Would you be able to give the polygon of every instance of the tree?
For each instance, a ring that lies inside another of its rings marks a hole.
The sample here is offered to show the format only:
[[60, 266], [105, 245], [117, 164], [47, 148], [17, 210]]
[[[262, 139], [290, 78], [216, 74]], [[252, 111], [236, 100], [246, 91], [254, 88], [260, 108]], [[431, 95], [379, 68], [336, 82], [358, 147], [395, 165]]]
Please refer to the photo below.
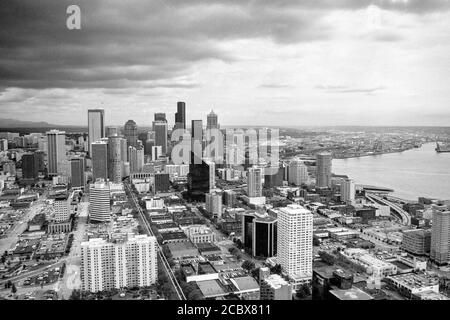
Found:
[[282, 271], [282, 266], [280, 264], [276, 264], [276, 265], [270, 268], [270, 272], [272, 273], [281, 275]]
[[13, 283], [11, 288], [11, 292], [14, 294], [16, 294], [17, 290], [17, 289], [14, 283]]
[[302, 284], [298, 290], [297, 289], [296, 294], [297, 298], [302, 299], [303, 299], [311, 295], [311, 291], [308, 284]]
[[69, 298], [69, 300], [81, 300], [81, 291], [76, 289], [74, 290], [73, 290]]
[[321, 251], [320, 250], [319, 255], [322, 261], [330, 265], [334, 265], [336, 261], [335, 257], [328, 253], [324, 251]]
[[246, 270], [249, 271], [255, 268], [255, 263], [253, 261], [249, 260], [245, 260], [242, 265], [241, 267]]

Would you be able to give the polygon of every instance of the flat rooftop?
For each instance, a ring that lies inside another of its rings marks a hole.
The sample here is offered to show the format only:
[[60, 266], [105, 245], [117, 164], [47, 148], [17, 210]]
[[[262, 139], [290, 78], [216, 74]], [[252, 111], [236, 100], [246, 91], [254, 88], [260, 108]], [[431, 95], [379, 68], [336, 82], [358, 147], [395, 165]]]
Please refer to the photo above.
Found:
[[371, 300], [374, 298], [360, 289], [355, 287], [350, 288], [352, 289], [345, 289], [347, 290], [339, 289], [337, 288], [329, 291], [329, 292], [340, 300]]

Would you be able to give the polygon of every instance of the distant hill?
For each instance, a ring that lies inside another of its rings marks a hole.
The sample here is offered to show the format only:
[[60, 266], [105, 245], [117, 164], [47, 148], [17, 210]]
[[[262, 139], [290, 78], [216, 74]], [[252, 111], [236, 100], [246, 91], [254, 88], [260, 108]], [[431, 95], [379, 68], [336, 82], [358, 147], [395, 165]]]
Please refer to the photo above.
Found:
[[0, 128], [13, 128], [28, 127], [41, 128], [43, 127], [48, 128], [54, 126], [56, 126], [46, 122], [40, 121], [41, 122], [25, 121], [13, 119], [1, 119], [0, 117]]

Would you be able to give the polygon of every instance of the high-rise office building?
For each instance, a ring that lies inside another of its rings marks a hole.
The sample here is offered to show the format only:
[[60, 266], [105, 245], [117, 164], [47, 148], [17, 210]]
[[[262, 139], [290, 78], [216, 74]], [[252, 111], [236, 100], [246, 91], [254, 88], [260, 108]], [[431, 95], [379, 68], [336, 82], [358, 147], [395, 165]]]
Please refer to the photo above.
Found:
[[218, 118], [217, 114], [214, 113], [212, 109], [211, 111], [207, 116], [207, 129], [219, 129]]
[[147, 287], [155, 284], [157, 277], [157, 245], [155, 237], [144, 235], [133, 235], [125, 239], [120, 239], [113, 242], [98, 238], [91, 239], [81, 244], [81, 272], [82, 290], [85, 291], [95, 292], [128, 287]]
[[105, 137], [104, 116], [104, 109], [88, 109], [88, 140], [89, 156], [92, 152], [91, 144], [96, 141], [100, 140], [100, 139]]
[[156, 173], [154, 177], [154, 190], [156, 193], [161, 192], [167, 192], [169, 191], [170, 183], [170, 178], [169, 174], [163, 173]]
[[354, 181], [351, 179], [343, 179], [340, 186], [341, 201], [351, 205], [355, 204], [355, 193], [356, 195], [355, 185]]
[[7, 151], [8, 149], [8, 140], [6, 139], [0, 139], [0, 151]]
[[401, 249], [406, 251], [415, 255], [419, 255], [424, 256], [430, 254], [431, 242], [431, 230], [419, 229], [413, 229], [409, 230], [404, 230], [402, 240]]
[[84, 157], [75, 157], [70, 160], [71, 174], [71, 184], [72, 188], [84, 188], [85, 184], [85, 161]]
[[205, 159], [205, 163], [209, 166], [209, 182], [210, 190], [214, 189], [215, 187], [215, 162], [211, 160], [207, 159]]
[[137, 147], [138, 135], [138, 131], [136, 123], [132, 120], [129, 120], [125, 123], [124, 128], [124, 136], [127, 141], [127, 146]]
[[159, 157], [163, 156], [162, 150], [162, 146], [152, 146], [151, 151], [151, 159], [152, 161], [156, 161], [160, 158]]
[[92, 184], [90, 184], [89, 193], [89, 216], [91, 221], [106, 222], [110, 221], [110, 191], [109, 184], [103, 180], [99, 179]]
[[194, 163], [194, 154], [195, 153], [191, 152], [191, 162], [189, 165], [189, 170], [187, 188], [188, 189], [187, 193], [188, 197], [192, 200], [201, 201], [205, 201], [205, 194], [210, 192], [210, 168], [208, 164], [204, 161], [199, 164]]
[[126, 139], [121, 136], [119, 136], [120, 150], [120, 158], [122, 162], [127, 162], [129, 161], [128, 156], [128, 143]]
[[279, 186], [283, 186], [284, 168], [281, 168], [273, 167], [271, 168], [265, 172], [264, 181], [264, 187], [267, 188], [273, 188]]
[[25, 179], [35, 180], [38, 178], [39, 172], [39, 161], [38, 156], [34, 153], [27, 153], [22, 155], [22, 178]]
[[221, 219], [222, 215], [222, 194], [216, 193], [207, 193], [205, 197], [205, 208], [208, 213], [215, 219]]
[[185, 102], [177, 102], [177, 111], [175, 114], [175, 129], [186, 129], [186, 111]]
[[69, 220], [71, 215], [71, 199], [68, 195], [67, 192], [66, 194], [62, 194], [57, 196], [54, 200], [53, 204], [54, 212], [54, 220], [57, 222], [64, 222]]
[[442, 265], [450, 263], [450, 211], [444, 211], [436, 210], [433, 212], [432, 225], [431, 243], [430, 252], [430, 259], [439, 265]]
[[308, 174], [307, 167], [304, 163], [303, 161], [298, 160], [294, 160], [290, 162], [289, 167], [289, 183], [293, 184], [297, 186], [301, 186], [303, 184], [307, 184], [308, 182]]
[[165, 113], [155, 113], [154, 116], [154, 121], [156, 122], [160, 121], [167, 122], [166, 115]]
[[295, 291], [303, 283], [311, 281], [312, 275], [312, 266], [313, 250], [312, 246], [313, 230], [313, 216], [310, 211], [299, 205], [289, 205], [286, 207], [277, 209], [277, 222], [278, 226], [277, 239], [277, 262], [281, 265], [283, 270], [291, 280]]
[[244, 248], [245, 251], [255, 257], [272, 257], [276, 255], [277, 245], [277, 219], [267, 214], [261, 214], [254, 212], [251, 212], [242, 214], [242, 236]]
[[60, 174], [64, 172], [64, 162], [66, 161], [65, 138], [65, 132], [57, 130], [51, 130], [46, 133], [47, 137], [48, 172], [49, 175], [54, 176]]
[[116, 183], [122, 182], [122, 176], [123, 162], [121, 154], [122, 154], [121, 141], [123, 139], [118, 136], [112, 136], [108, 138], [108, 176], [110, 180]]
[[92, 162], [93, 180], [95, 181], [100, 178], [106, 181], [108, 178], [108, 143], [106, 139], [102, 141], [97, 141], [92, 143], [92, 155], [91, 153]]
[[248, 172], [247, 173], [247, 193], [248, 197], [261, 197], [262, 195], [262, 169], [260, 168], [249, 168]]
[[106, 137], [114, 136], [115, 135], [119, 135], [120, 132], [118, 127], [114, 126], [110, 126], [106, 128]]
[[331, 153], [327, 152], [323, 152], [318, 154], [317, 153], [316, 162], [316, 186], [319, 188], [330, 188], [331, 186], [332, 163], [332, 157]]
[[168, 129], [167, 122], [161, 121], [155, 121], [153, 124], [155, 135], [155, 146], [161, 146], [163, 155], [166, 155], [167, 151], [167, 147], [168, 141], [167, 143], [168, 135]]
[[192, 140], [196, 140], [201, 142], [203, 139], [203, 129], [202, 120], [192, 120], [191, 123], [191, 134]]

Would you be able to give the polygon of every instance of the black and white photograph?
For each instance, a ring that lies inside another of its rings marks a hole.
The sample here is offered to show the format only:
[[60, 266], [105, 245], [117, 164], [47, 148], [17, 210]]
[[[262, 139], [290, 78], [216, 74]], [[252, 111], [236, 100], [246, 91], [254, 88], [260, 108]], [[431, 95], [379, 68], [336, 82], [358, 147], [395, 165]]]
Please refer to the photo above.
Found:
[[96, 300], [116, 302], [115, 308], [133, 300], [144, 307], [182, 319], [249, 317], [253, 319], [280, 318], [284, 307], [293, 315], [309, 305], [320, 311], [322, 302], [362, 301], [373, 309], [376, 301], [392, 304], [396, 301], [450, 300], [450, 0], [0, 0], [0, 300], [32, 305], [27, 300], [82, 300], [95, 308]]

